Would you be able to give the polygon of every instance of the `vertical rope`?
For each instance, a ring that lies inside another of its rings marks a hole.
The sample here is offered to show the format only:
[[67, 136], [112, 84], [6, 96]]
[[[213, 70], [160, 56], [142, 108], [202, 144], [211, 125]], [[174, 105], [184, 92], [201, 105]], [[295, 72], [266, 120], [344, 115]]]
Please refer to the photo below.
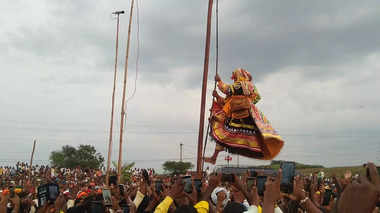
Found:
[[[218, 25], [219, 27], [218, 18], [219, 20], [218, 15], [219, 0], [216, 0], [216, 56], [215, 69], [216, 75], [218, 74], [219, 62], [219, 35], [218, 37], [219, 30]], [[206, 150], [208, 138], [210, 130], [210, 122], [208, 122], [208, 126], [207, 128], [206, 135], [204, 143], [203, 155], [202, 162], [202, 172], [203, 170], [204, 164], [205, 158], [204, 160], [204, 155]], [[217, 83], [214, 79], [214, 90], [216, 90]], [[210, 118], [212, 112], [210, 111]], [[214, 101], [214, 98], [213, 99]]]
[[[137, 87], [137, 83], [139, 67], [140, 59], [140, 30], [139, 11], [139, 0], [136, 0], [136, 13], [137, 31], [137, 38], [136, 63], [136, 69], [134, 83], [134, 89], [131, 96], [126, 100], [126, 109], [128, 106], [128, 102], [133, 99], [136, 93]], [[126, 127], [127, 114], [126, 112], [124, 115], [125, 117], [124, 124]], [[127, 134], [124, 134], [124, 138], [127, 143]], [[126, 145], [124, 149], [127, 150], [127, 146]], [[125, 129], [124, 132], [126, 131]]]
[[139, 11], [139, 5], [138, 0], [136, 0], [136, 13], [137, 31], [137, 39], [136, 62], [136, 69], [134, 83], [134, 89], [131, 96], [126, 100], [126, 104], [127, 103], [132, 99], [133, 99], [136, 93], [137, 87], [137, 82], [139, 69], [140, 59], [140, 28]]

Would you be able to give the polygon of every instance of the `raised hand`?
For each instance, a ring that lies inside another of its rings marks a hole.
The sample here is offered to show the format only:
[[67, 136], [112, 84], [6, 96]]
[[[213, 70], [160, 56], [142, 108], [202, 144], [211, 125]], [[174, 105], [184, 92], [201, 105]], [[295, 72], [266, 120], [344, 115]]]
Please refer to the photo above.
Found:
[[274, 203], [275, 202], [280, 199], [281, 199], [280, 182], [281, 184], [282, 174], [282, 170], [280, 169], [277, 176], [273, 179], [268, 179], [265, 184], [264, 199], [265, 200], [269, 201]]
[[375, 208], [379, 198], [380, 190], [380, 179], [379, 175], [376, 170], [374, 164], [368, 163], [369, 175], [371, 179], [371, 183], [366, 177], [360, 177], [359, 182], [354, 182], [348, 185], [343, 192], [338, 203], [338, 212], [343, 212], [347, 213], [356, 212], [371, 213]]
[[259, 197], [257, 188], [257, 184], [255, 180], [252, 186], [251, 185], [250, 192], [248, 194], [247, 199], [250, 205], [253, 205], [258, 206], [259, 204]]
[[246, 184], [246, 180], [243, 184], [243, 182], [239, 177], [234, 174], [234, 182], [231, 184], [234, 186], [240, 191], [242, 192], [246, 190], [247, 190], [246, 186], [245, 182]]
[[303, 179], [299, 176], [296, 176], [294, 180], [293, 187], [293, 194], [296, 200], [300, 201], [306, 198], [306, 193], [304, 189], [304, 183]]
[[219, 173], [216, 175], [212, 175], [209, 177], [208, 186], [206, 190], [202, 194], [202, 200], [207, 201], [209, 200], [212, 192], [220, 183], [221, 181], [222, 175], [223, 174]]
[[217, 73], [215, 76], [215, 81], [219, 82], [220, 80], [221, 82], [221, 79], [219, 75]]
[[190, 195], [191, 200], [194, 204], [198, 202], [198, 192], [195, 186], [194, 181], [193, 179], [192, 184], [192, 190], [191, 197]]
[[127, 196], [127, 199], [126, 199], [128, 207], [129, 207], [130, 213], [135, 213], [137, 210], [136, 206], [130, 198], [131, 197]]
[[181, 178], [178, 177], [176, 181], [169, 192], [168, 196], [169, 196], [174, 199], [177, 198], [181, 197], [183, 195], [184, 191], [184, 185]]
[[218, 92], [215, 90], [214, 89], [212, 94], [214, 98], [215, 97], [218, 98], [219, 96]]
[[268, 179], [265, 184], [266, 190], [265, 188], [264, 194], [264, 198], [263, 213], [273, 213], [274, 211], [274, 206], [275, 204], [281, 197], [280, 185], [282, 177], [282, 170], [280, 169], [277, 176], [273, 179]]
[[220, 183], [221, 182], [222, 174], [220, 173], [216, 175], [211, 175], [208, 182], [208, 186], [209, 188], [213, 188], [213, 189], [217, 187]]

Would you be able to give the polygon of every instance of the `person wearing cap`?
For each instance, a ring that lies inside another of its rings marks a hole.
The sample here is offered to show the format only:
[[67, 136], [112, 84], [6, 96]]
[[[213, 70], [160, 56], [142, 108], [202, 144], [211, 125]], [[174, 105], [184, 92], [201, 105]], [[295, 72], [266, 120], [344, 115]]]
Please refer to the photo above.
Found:
[[81, 200], [87, 197], [88, 195], [88, 193], [86, 192], [80, 192], [79, 194], [78, 192], [77, 199], [80, 200]]
[[230, 200], [230, 194], [228, 190], [226, 188], [222, 187], [216, 187], [212, 193], [211, 195], [211, 199], [213, 203], [216, 207], [216, 211], [218, 212], [222, 212], [222, 211], [226, 205], [227, 205]]

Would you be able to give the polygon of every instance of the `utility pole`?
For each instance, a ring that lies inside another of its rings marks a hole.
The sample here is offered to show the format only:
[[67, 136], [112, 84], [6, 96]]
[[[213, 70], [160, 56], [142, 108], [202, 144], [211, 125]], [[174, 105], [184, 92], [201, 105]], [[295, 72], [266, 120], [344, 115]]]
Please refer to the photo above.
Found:
[[204, 66], [203, 79], [202, 86], [201, 105], [200, 114], [199, 129], [198, 142], [197, 163], [197, 174], [201, 174], [203, 169], [202, 166], [203, 152], [202, 154], [203, 142], [204, 123], [205, 115], [206, 94], [208, 74], [210, 45], [211, 23], [212, 13], [213, 0], [209, 0], [208, 10], [207, 23], [206, 40], [205, 53]]
[[184, 161], [183, 160], [183, 143], [180, 143], [180, 162]]
[[128, 34], [126, 52], [126, 59], [124, 72], [123, 91], [122, 101], [121, 112], [121, 117], [120, 134], [119, 151], [117, 179], [120, 184], [120, 179], [122, 163], [122, 149], [123, 131], [124, 127], [125, 111], [125, 105], [126, 85], [127, 81], [128, 65], [129, 52], [130, 44], [131, 30], [132, 20], [134, 1], [134, 0], [131, 1], [130, 16], [128, 30]]
[[116, 80], [117, 73], [118, 51], [118, 47], [119, 23], [119, 16], [120, 14], [124, 14], [124, 11], [116, 11], [111, 14], [115, 14], [117, 17], [117, 22], [116, 41], [116, 52], [115, 56], [114, 75], [113, 87], [112, 98], [112, 108], [111, 112], [110, 131], [109, 139], [108, 152], [107, 162], [106, 179], [106, 185], [109, 186], [110, 167], [112, 151], [112, 143], [113, 127], [114, 107], [115, 98]]
[[33, 146], [31, 156], [29, 167], [29, 180], [31, 179], [32, 169], [32, 167], [34, 155], [36, 143], [36, 139], [34, 139], [33, 142]]

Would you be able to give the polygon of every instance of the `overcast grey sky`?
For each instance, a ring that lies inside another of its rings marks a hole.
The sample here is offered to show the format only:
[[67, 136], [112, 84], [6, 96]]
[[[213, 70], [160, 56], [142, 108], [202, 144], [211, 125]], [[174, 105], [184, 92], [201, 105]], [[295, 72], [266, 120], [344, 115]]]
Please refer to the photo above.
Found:
[[[219, 10], [220, 74], [227, 83], [234, 68], [243, 67], [250, 71], [263, 98], [258, 106], [266, 115], [285, 140], [285, 146], [277, 159], [295, 160], [307, 163], [316, 163], [328, 166], [347, 165], [358, 165], [368, 160], [380, 163], [380, 98], [377, 94], [380, 90], [380, 2], [376, 0], [361, 1], [351, 0], [320, 1], [220, 0]], [[0, 158], [0, 164], [29, 159], [33, 137], [37, 138], [36, 163], [46, 162], [51, 151], [59, 149], [64, 145], [94, 144], [101, 153], [106, 154], [109, 131], [115, 44], [116, 20], [110, 13], [116, 10], [129, 10], [130, 1], [50, 0], [29, 1], [17, 0], [3, 0], [0, 11], [0, 53], [1, 76], [0, 81], [0, 148], [3, 152]], [[139, 0], [140, 44], [140, 56], [136, 95], [128, 102], [124, 154], [124, 160], [136, 162], [139, 167], [159, 167], [166, 159], [179, 159], [179, 142], [184, 143], [184, 157], [195, 163], [204, 54], [207, 8], [207, 0], [182, 1], [176, 0]], [[122, 83], [129, 12], [120, 17], [120, 48], [114, 133], [113, 159], [117, 159], [119, 132]], [[134, 12], [127, 91], [130, 98], [135, 85], [137, 46], [137, 16]], [[215, 75], [215, 26], [213, 26], [208, 93], [208, 109]], [[268, 163], [262, 161], [240, 158], [240, 164], [253, 165]], [[212, 141], [208, 145], [207, 154], [211, 153], [215, 145]], [[224, 153], [217, 163], [223, 163]], [[232, 163], [238, 163], [235, 155]]]

